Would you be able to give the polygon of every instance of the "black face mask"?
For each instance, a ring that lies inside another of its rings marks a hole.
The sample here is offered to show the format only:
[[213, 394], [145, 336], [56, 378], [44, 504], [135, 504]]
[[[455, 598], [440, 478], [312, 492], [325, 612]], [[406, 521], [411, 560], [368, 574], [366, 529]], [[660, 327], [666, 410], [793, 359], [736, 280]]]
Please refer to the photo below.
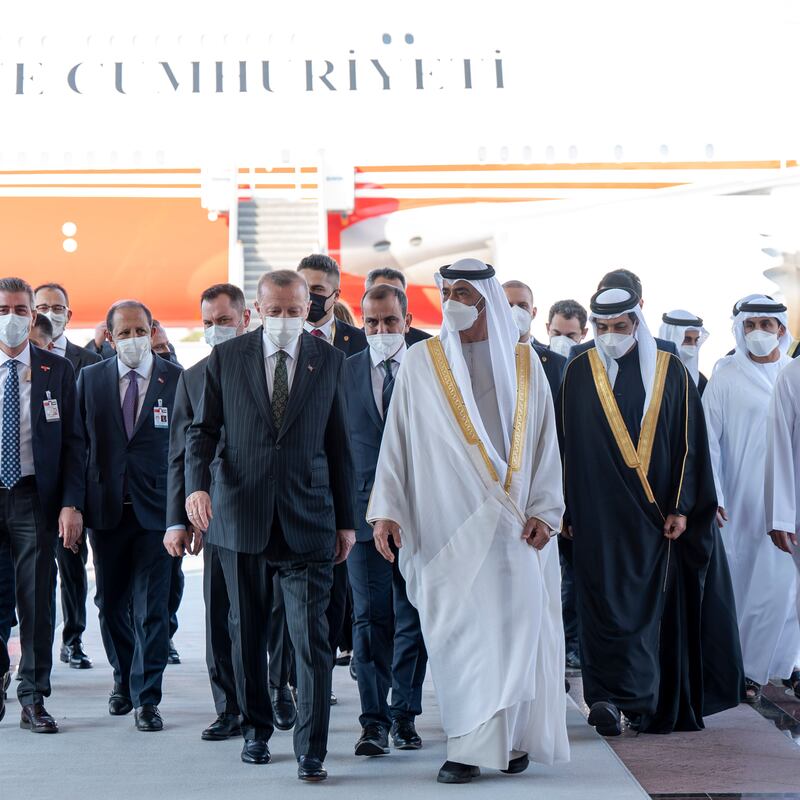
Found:
[[156, 350], [156, 355], [167, 361], [174, 363], [176, 363], [176, 359], [174, 354], [170, 351], [164, 352], [157, 352]]
[[328, 309], [325, 308], [327, 301], [335, 295], [335, 291], [327, 296], [315, 293], [310, 293], [310, 300], [311, 304], [307, 319], [310, 323], [314, 324], [318, 322], [328, 313]]

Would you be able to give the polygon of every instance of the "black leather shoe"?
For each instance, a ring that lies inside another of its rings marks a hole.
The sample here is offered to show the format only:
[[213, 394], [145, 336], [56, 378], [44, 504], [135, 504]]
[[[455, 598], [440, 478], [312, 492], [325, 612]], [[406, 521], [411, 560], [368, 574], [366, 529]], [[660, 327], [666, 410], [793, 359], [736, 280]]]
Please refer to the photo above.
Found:
[[58, 726], [55, 720], [49, 714], [41, 703], [36, 703], [23, 706], [21, 711], [20, 728], [29, 730], [35, 733], [58, 733]]
[[352, 658], [349, 667], [349, 675], [353, 681], [357, 681], [356, 662]]
[[440, 783], [457, 784], [470, 783], [472, 779], [480, 776], [480, 771], [479, 767], [472, 765], [468, 765], [450, 761], [446, 761], [440, 769], [436, 781]]
[[108, 707], [110, 715], [117, 716], [122, 716], [128, 714], [133, 709], [133, 705], [129, 693], [120, 686], [115, 684], [109, 699]]
[[527, 753], [514, 759], [510, 760], [507, 769], [501, 770], [502, 773], [509, 774], [518, 774], [523, 772], [529, 767], [529, 759]]
[[297, 710], [294, 698], [288, 685], [281, 687], [270, 687], [270, 695], [273, 712], [273, 721], [275, 726], [278, 730], [285, 731], [292, 729], [295, 724], [297, 717]]
[[144, 732], [155, 732], [163, 730], [163, 722], [157, 706], [153, 704], [144, 704], [135, 710], [135, 725], [138, 730]]
[[351, 659], [352, 655], [351, 651], [344, 651], [346, 652], [339, 651], [339, 653], [335, 660], [335, 666], [347, 666], [351, 663]]
[[226, 740], [241, 735], [240, 719], [238, 715], [223, 713], [218, 715], [215, 721], [201, 732], [201, 739], [209, 741], [217, 741]]
[[574, 650], [569, 650], [571, 651], [567, 651], [565, 658], [565, 664], [568, 669], [578, 670], [581, 668], [581, 664], [580, 657], [578, 651]]
[[368, 724], [362, 728], [362, 733], [355, 745], [354, 752], [355, 756], [379, 756], [389, 754], [388, 739], [387, 730], [378, 724]]
[[324, 781], [327, 777], [327, 771], [324, 769], [322, 761], [318, 758], [310, 756], [300, 756], [298, 759], [298, 779], [306, 781], [313, 782]]
[[392, 742], [394, 747], [401, 750], [419, 750], [422, 746], [422, 741], [416, 730], [413, 720], [407, 719], [397, 719], [392, 723], [391, 732]]
[[78, 669], [88, 669], [93, 667], [92, 662], [84, 652], [82, 642], [79, 640], [72, 644], [66, 644], [62, 645], [60, 658], [62, 662], [68, 663], [71, 668]]
[[8, 671], [0, 677], [0, 722], [4, 718], [6, 709], [5, 702], [7, 696], [6, 694], [8, 686], [10, 682], [10, 673]]
[[246, 739], [241, 753], [241, 759], [244, 763], [255, 764], [268, 764], [271, 759], [267, 741], [262, 739]]
[[608, 737], [616, 736], [620, 735], [622, 730], [621, 723], [621, 715], [619, 709], [611, 703], [603, 701], [598, 701], [591, 706], [590, 712], [588, 718], [588, 723], [593, 726], [600, 735]]
[[177, 665], [181, 663], [180, 657], [173, 643], [172, 638], [169, 641], [169, 647], [167, 663], [171, 665]]
[[338, 703], [338, 699], [336, 695], [332, 692], [331, 691], [330, 700], [330, 704], [331, 706], [339, 704]]

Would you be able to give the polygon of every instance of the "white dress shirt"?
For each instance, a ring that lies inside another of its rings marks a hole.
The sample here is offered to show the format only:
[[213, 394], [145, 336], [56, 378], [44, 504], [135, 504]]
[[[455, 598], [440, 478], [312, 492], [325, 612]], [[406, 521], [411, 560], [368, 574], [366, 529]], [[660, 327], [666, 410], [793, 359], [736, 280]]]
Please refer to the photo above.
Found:
[[67, 338], [64, 333], [56, 339], [53, 339], [53, 347], [52, 352], [62, 357], [66, 357]]
[[[137, 421], [142, 409], [152, 374], [154, 362], [154, 357], [152, 352], [147, 352], [140, 365], [135, 370], [138, 387], [138, 402], [136, 414]], [[126, 365], [117, 356], [117, 361], [119, 377], [119, 388], [120, 406], [122, 406], [129, 383], [127, 376], [132, 369]]]
[[[27, 345], [23, 351], [13, 358], [18, 362], [16, 367], [18, 377], [20, 409], [20, 457], [21, 477], [35, 475], [32, 442], [31, 398], [31, 360], [30, 345]], [[0, 350], [0, 442], [2, 438], [2, 411], [5, 389], [9, 368], [4, 365], [11, 358], [5, 353]], [[52, 398], [60, 401], [61, 397]]]
[[312, 331], [317, 330], [321, 331], [325, 340], [330, 344], [333, 344], [335, 333], [335, 317], [333, 314], [327, 322], [320, 326], [315, 326], [306, 320], [304, 323], [304, 328], [307, 332], [312, 333]]
[[[370, 347], [371, 371], [371, 378], [374, 397], [380, 416], [383, 417], [383, 385], [386, 373], [383, 358]], [[402, 345], [395, 354], [390, 357], [391, 367], [393, 377], [395, 377], [407, 348], [404, 341]]]
[[274, 374], [277, 363], [277, 354], [279, 350], [284, 350], [288, 356], [286, 363], [289, 390], [291, 391], [293, 379], [296, 369], [300, 343], [300, 336], [284, 348], [280, 348], [264, 333], [262, 336], [264, 352], [266, 378], [269, 397], [271, 403], [273, 392], [274, 378]]

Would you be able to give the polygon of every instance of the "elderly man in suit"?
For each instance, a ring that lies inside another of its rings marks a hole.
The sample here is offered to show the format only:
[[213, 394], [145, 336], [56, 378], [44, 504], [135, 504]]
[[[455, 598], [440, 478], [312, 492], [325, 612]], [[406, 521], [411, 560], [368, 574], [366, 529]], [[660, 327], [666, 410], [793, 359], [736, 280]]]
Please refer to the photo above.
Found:
[[[76, 669], [91, 668], [92, 662], [83, 650], [82, 637], [86, 627], [86, 606], [88, 587], [86, 568], [88, 553], [86, 537], [82, 535], [77, 552], [64, 548], [57, 548], [58, 571], [61, 579], [61, 600], [63, 619], [62, 641], [59, 660]], [[102, 360], [100, 356], [74, 344], [67, 339], [65, 333], [73, 314], [66, 288], [59, 283], [47, 283], [36, 287], [34, 301], [37, 315], [46, 317], [52, 326], [52, 351], [68, 360], [72, 365], [77, 378], [83, 368]]]
[[[206, 661], [217, 717], [200, 735], [206, 741], [218, 741], [241, 735], [240, 720], [232, 658], [232, 645], [228, 625], [229, 601], [217, 545], [207, 542], [204, 551], [203, 591], [206, 615]], [[177, 386], [170, 438], [167, 521], [169, 526], [164, 538], [164, 547], [176, 560], [188, 552], [197, 555], [204, 545], [202, 532], [191, 524], [185, 510], [185, 459], [186, 433], [201, 402], [208, 356], [182, 373]], [[202, 293], [200, 305], [206, 342], [212, 347], [244, 333], [249, 325], [250, 317], [242, 290], [234, 285], [225, 283], [211, 286]], [[218, 454], [224, 451], [224, 430], [218, 448]]]
[[107, 329], [117, 356], [84, 369], [78, 379], [78, 395], [89, 447], [86, 512], [96, 570], [96, 597], [104, 646], [114, 672], [114, 687], [108, 704], [110, 715], [121, 716], [135, 708], [135, 724], [138, 731], [162, 731], [163, 723], [159, 710], [162, 678], [168, 655], [168, 597], [171, 562], [162, 545], [166, 521], [166, 492], [170, 422], [181, 369], [151, 352], [152, 316], [147, 307], [135, 299], [114, 303], [107, 315]]
[[[396, 375], [407, 349], [406, 340], [410, 320], [405, 293], [400, 287], [379, 282], [366, 292], [362, 300], [362, 314], [369, 348], [347, 359], [345, 378], [357, 487], [357, 541], [347, 563], [353, 596], [354, 615], [353, 638], [356, 672], [361, 702], [361, 735], [354, 748], [357, 757], [389, 754], [388, 740], [390, 733], [395, 747], [404, 750], [418, 750], [423, 744], [415, 728], [415, 719], [421, 712], [422, 689], [427, 660], [418, 613], [409, 601], [397, 561], [390, 563], [382, 557], [375, 547], [372, 528], [366, 521], [366, 511], [374, 480], [386, 416]], [[392, 693], [391, 707], [387, 701], [390, 688]]]
[[[299, 708], [293, 737], [299, 779], [317, 781], [328, 777], [323, 765], [327, 750], [332, 661], [326, 616], [334, 563], [344, 561], [354, 541], [354, 477], [343, 389], [344, 356], [335, 348], [302, 330], [311, 303], [304, 276], [292, 271], [274, 271], [261, 276], [256, 307], [264, 327], [214, 348], [208, 362], [201, 406], [187, 435], [186, 478], [188, 520], [218, 546], [231, 604], [230, 617], [244, 742], [242, 760], [262, 764], [270, 762], [268, 741], [275, 727], [267, 684], [266, 643], [274, 574], [278, 574], [286, 608], [286, 619], [296, 659]], [[211, 527], [211, 463], [217, 458], [213, 508], [220, 524]], [[216, 455], [224, 428], [225, 449]]]
[[[33, 289], [20, 278], [1, 278], [0, 283], [0, 406], [3, 412], [0, 433], [0, 549], [9, 543], [16, 577], [16, 602], [19, 613], [21, 649], [19, 700], [22, 707], [20, 726], [36, 733], [56, 733], [59, 728], [42, 703], [50, 694], [50, 675], [52, 664], [53, 620], [50, 611], [58, 534], [64, 547], [76, 549], [81, 535], [85, 487], [84, 476], [85, 444], [76, 401], [74, 371], [68, 362], [29, 343], [30, 328], [35, 317]], [[0, 639], [0, 687], [5, 688], [10, 663], [5, 639]], [[5, 712], [4, 700], [0, 692], [0, 720]]]

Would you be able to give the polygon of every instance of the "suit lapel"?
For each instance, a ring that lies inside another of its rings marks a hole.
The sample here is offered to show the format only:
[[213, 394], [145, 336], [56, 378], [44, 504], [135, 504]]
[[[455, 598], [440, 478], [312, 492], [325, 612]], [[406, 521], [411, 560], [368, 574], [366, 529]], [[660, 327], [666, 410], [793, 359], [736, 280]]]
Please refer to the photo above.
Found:
[[359, 356], [364, 364], [360, 365], [358, 381], [361, 391], [362, 400], [367, 409], [368, 415], [381, 432], [384, 427], [384, 422], [376, 406], [372, 382], [372, 366], [369, 348]]
[[251, 337], [247, 347], [242, 354], [245, 363], [243, 371], [246, 376], [256, 406], [274, 435], [276, 434], [266, 379], [264, 353], [262, 340], [263, 328], [246, 335]]
[[[136, 421], [132, 438], [135, 437], [156, 405], [158, 399], [162, 398], [165, 388], [167, 367], [165, 361], [159, 356], [153, 353], [153, 369], [148, 387], [141, 410]], [[169, 414], [171, 417], [171, 409]]]
[[105, 380], [107, 387], [107, 398], [109, 398], [111, 409], [111, 414], [120, 430], [123, 436], [127, 439], [122, 413], [119, 382], [120, 378], [118, 368], [118, 357], [114, 357], [103, 362], [106, 371]]
[[[45, 397], [45, 393], [50, 385], [51, 367], [43, 362], [36, 347], [30, 344], [31, 374], [31, 392], [30, 396], [31, 408], [31, 428], [35, 430], [39, 415], [43, 410], [43, 401]], [[26, 379], [25, 375], [20, 375], [20, 382]], [[60, 406], [61, 398], [53, 397], [58, 401]]]
[[319, 343], [309, 334], [302, 334], [300, 341], [300, 347], [298, 355], [298, 362], [295, 369], [287, 407], [284, 416], [281, 429], [278, 435], [279, 439], [284, 435], [300, 411], [310, 388], [316, 377], [320, 360], [319, 347], [328, 346], [323, 343]]

